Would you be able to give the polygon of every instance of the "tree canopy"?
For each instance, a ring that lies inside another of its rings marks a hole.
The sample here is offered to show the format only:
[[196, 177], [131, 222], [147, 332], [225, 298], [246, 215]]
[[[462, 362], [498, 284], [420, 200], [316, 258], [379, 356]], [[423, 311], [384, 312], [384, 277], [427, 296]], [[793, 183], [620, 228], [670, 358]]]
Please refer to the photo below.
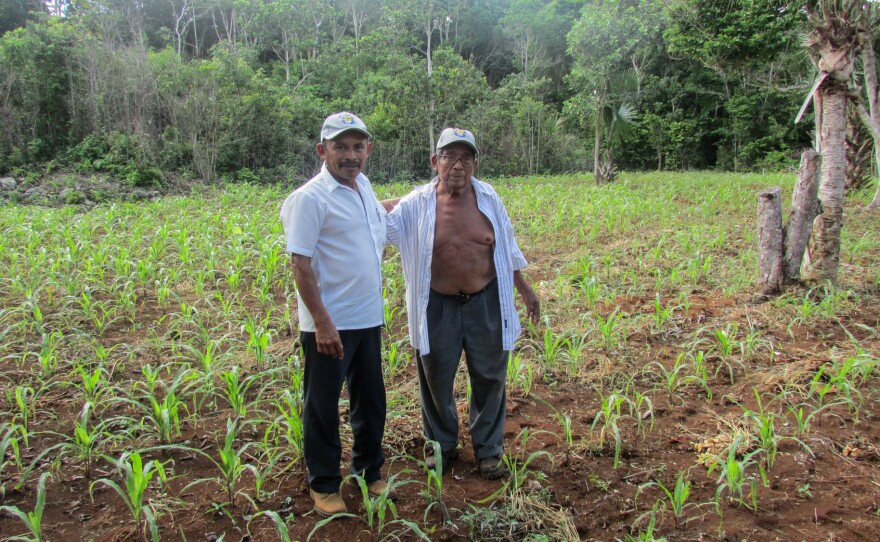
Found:
[[[49, 160], [84, 170], [107, 171], [136, 183], [161, 182], [161, 171], [206, 178], [257, 175], [271, 180], [310, 176], [317, 164], [314, 149], [322, 118], [333, 111], [348, 109], [365, 119], [375, 138], [369, 173], [375, 180], [425, 178], [429, 173], [430, 142], [443, 127], [453, 125], [472, 129], [483, 151], [481, 170], [486, 176], [592, 170], [599, 146], [614, 151], [614, 162], [623, 169], [723, 168], [739, 171], [794, 167], [800, 149], [810, 145], [810, 122], [793, 122], [815, 73], [801, 44], [808, 27], [801, 5], [781, 0], [728, 1], [708, 0], [287, 0], [84, 0], [43, 4], [38, 0], [0, 0], [0, 173]], [[624, 137], [597, 129], [596, 118], [612, 119], [607, 112], [627, 113], [631, 125]], [[636, 85], [616, 84], [630, 77]]]

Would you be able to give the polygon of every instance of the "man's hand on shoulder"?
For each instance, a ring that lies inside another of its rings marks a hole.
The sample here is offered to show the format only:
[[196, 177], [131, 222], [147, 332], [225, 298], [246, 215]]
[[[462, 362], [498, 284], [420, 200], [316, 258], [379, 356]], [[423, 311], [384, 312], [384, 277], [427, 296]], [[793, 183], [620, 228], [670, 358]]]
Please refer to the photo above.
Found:
[[397, 198], [382, 200], [380, 202], [386, 212], [390, 213], [399, 202], [403, 198], [399, 197]]

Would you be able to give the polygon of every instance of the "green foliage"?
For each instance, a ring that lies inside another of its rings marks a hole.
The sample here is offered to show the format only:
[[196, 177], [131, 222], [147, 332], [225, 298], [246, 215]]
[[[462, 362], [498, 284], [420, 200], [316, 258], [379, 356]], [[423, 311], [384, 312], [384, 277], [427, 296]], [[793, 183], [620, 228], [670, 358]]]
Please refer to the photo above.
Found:
[[[0, 173], [62, 157], [78, 172], [98, 171], [133, 187], [161, 187], [169, 176], [295, 182], [312, 176], [319, 164], [314, 150], [321, 119], [332, 111], [350, 109], [364, 118], [375, 137], [368, 172], [375, 181], [413, 182], [431, 176], [428, 127], [464, 126], [476, 132], [482, 150], [480, 175], [512, 175], [588, 170], [592, 145], [612, 150], [620, 168], [682, 169], [715, 166], [740, 170], [782, 170], [793, 167], [790, 150], [809, 144], [809, 123], [790, 123], [803, 93], [798, 85], [813, 73], [796, 40], [804, 20], [800, 10], [777, 0], [725, 3], [713, 0], [539, 1], [426, 3], [383, 0], [370, 3], [368, 9], [303, 0], [245, 3], [207, 16], [190, 3], [174, 3], [172, 13], [149, 2], [135, 12], [130, 4], [80, 4], [58, 16], [22, 14], [24, 0], [10, 0], [0, 8], [12, 11], [2, 20], [13, 29], [0, 38], [0, 88], [6, 89], [0, 126]], [[609, 83], [630, 68], [639, 81], [636, 91]], [[625, 143], [614, 139], [626, 124], [633, 128]], [[606, 124], [597, 143], [594, 127], [597, 118]]]

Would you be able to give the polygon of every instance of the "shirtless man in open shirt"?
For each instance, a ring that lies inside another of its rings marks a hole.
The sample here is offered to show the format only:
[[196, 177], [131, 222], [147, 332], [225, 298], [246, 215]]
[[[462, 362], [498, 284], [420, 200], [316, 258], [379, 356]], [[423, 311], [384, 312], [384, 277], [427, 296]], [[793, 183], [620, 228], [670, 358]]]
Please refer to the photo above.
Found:
[[[454, 379], [463, 350], [471, 383], [470, 430], [475, 455], [483, 478], [496, 479], [507, 473], [502, 461], [504, 424], [506, 405], [506, 374], [509, 355], [522, 328], [514, 304], [514, 286], [521, 296], [531, 320], [537, 323], [540, 313], [539, 299], [519, 271], [527, 265], [514, 237], [512, 225], [503, 203], [491, 186], [473, 177], [477, 162], [477, 148], [473, 133], [448, 127], [441, 134], [431, 161], [438, 175], [428, 184], [417, 188], [400, 200], [388, 216], [388, 240], [400, 248], [404, 270], [411, 344], [416, 348], [424, 431], [427, 439], [440, 442], [443, 470], [447, 471], [457, 456], [458, 436], [458, 418], [453, 392]], [[433, 455], [427, 462], [433, 469], [440, 463]]]

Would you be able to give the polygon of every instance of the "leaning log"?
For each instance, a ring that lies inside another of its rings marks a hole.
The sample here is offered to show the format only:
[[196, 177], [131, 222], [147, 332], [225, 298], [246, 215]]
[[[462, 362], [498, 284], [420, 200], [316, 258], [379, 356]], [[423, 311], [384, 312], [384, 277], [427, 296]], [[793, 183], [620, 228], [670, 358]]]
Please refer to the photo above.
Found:
[[771, 296], [781, 293], [785, 280], [783, 268], [783, 238], [781, 192], [780, 187], [774, 187], [758, 194], [758, 213], [759, 275], [759, 287], [763, 296]]
[[821, 213], [821, 206], [818, 199], [819, 177], [821, 162], [821, 157], [815, 150], [809, 149], [803, 152], [797, 181], [793, 191], [791, 211], [783, 233], [785, 246], [783, 260], [785, 282], [790, 283], [800, 278], [800, 271], [804, 255], [810, 236], [815, 218]]

